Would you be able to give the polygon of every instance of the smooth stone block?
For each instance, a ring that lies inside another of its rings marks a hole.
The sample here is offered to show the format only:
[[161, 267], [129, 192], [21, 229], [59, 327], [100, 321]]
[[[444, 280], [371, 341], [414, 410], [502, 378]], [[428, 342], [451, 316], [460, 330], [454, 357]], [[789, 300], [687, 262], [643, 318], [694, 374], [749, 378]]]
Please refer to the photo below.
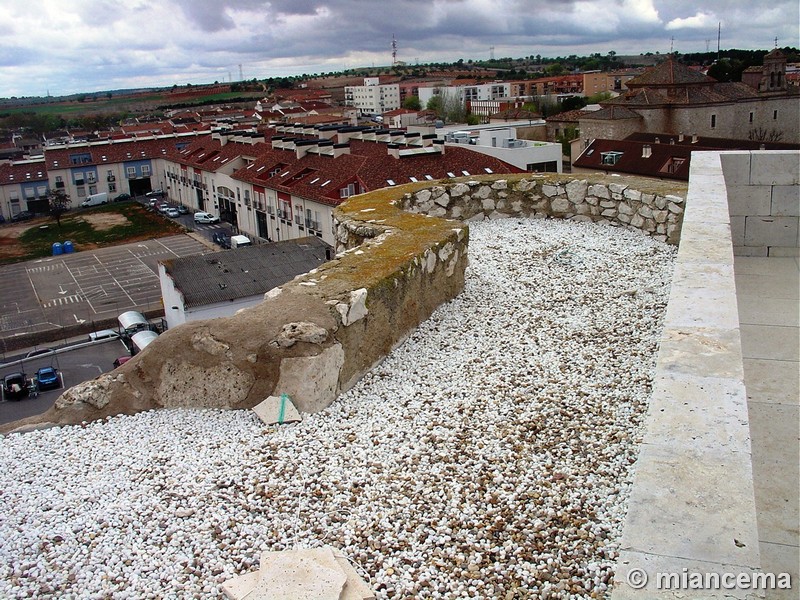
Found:
[[729, 212], [730, 216], [768, 216], [772, 215], [771, 209], [772, 205], [772, 186], [733, 185], [727, 187], [727, 193]]
[[791, 247], [797, 245], [798, 233], [798, 219], [793, 217], [764, 217], [748, 216], [745, 220], [745, 246], [776, 246]]
[[[746, 185], [750, 183], [751, 153], [747, 151], [734, 151], [730, 152], [720, 152], [719, 158], [725, 183], [726, 186], [739, 185]], [[692, 157], [692, 163], [694, 164], [695, 159], [699, 154]]]
[[800, 358], [800, 341], [798, 337], [798, 328], [792, 327], [741, 324], [742, 349], [743, 357], [748, 358], [768, 359], [797, 362]]
[[770, 214], [774, 216], [800, 216], [800, 187], [796, 186], [783, 186], [777, 185], [772, 187], [771, 210]]
[[758, 568], [760, 564], [750, 453], [698, 451], [690, 447], [651, 445], [646, 440], [640, 449], [620, 549], [683, 558], [692, 561], [704, 561]]
[[777, 151], [752, 151], [751, 156], [750, 183], [756, 185], [800, 185], [800, 151], [788, 150], [779, 150]]
[[745, 382], [748, 400], [761, 403], [774, 403], [796, 405], [800, 404], [800, 363], [791, 361], [783, 361], [763, 359], [753, 359], [745, 358], [743, 362], [744, 366]]

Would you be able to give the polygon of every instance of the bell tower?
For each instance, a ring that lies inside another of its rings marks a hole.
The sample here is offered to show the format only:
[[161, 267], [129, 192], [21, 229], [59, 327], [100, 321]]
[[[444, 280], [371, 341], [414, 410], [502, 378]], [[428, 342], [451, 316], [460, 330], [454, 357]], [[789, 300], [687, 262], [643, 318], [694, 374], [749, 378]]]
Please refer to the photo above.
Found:
[[786, 56], [777, 48], [764, 55], [761, 81], [758, 88], [759, 92], [786, 92], [788, 88], [786, 80]]

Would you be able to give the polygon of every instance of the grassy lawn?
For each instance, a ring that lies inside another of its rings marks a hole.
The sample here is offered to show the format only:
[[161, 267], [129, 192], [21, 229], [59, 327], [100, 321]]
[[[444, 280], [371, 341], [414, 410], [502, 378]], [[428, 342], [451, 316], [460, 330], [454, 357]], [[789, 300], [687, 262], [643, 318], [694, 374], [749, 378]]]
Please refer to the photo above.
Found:
[[[25, 230], [15, 236], [5, 235], [0, 246], [0, 263], [5, 264], [44, 257], [52, 255], [53, 243], [71, 241], [76, 251], [86, 250], [182, 233], [184, 229], [175, 222], [147, 209], [137, 202], [122, 202], [85, 210], [74, 210], [62, 216], [60, 227], [53, 218], [38, 219], [24, 224]], [[3, 227], [0, 231], [0, 236], [11, 230]]]

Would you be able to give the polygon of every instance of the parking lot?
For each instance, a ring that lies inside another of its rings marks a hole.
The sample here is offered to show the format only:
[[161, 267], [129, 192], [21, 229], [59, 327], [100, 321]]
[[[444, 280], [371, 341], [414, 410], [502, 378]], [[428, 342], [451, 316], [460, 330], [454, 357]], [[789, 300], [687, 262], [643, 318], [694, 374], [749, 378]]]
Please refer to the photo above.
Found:
[[61, 385], [58, 389], [44, 390], [39, 393], [38, 397], [28, 396], [18, 400], [8, 400], [0, 393], [0, 423], [6, 423], [41, 413], [50, 408], [58, 397], [65, 389], [95, 377], [114, 368], [113, 363], [116, 358], [130, 354], [120, 339], [111, 339], [91, 344], [83, 344], [79, 348], [38, 355], [27, 359], [23, 356], [6, 356], [0, 367], [0, 380], [8, 374], [23, 371], [28, 378], [32, 378], [40, 367], [52, 366], [58, 370]]
[[0, 287], [0, 329], [3, 339], [16, 335], [41, 331], [113, 317], [127, 310], [147, 311], [161, 307], [161, 295], [157, 272], [158, 260], [199, 254], [211, 251], [210, 247], [187, 235], [174, 236], [96, 250], [61, 255], [0, 267], [0, 275], [5, 284]]

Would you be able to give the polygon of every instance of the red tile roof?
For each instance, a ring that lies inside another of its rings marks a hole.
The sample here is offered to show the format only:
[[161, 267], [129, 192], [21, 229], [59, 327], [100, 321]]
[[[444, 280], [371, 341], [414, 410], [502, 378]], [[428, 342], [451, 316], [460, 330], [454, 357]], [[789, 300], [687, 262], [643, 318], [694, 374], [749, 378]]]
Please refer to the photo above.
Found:
[[[449, 178], [451, 173], [457, 177], [464, 176], [463, 170], [472, 175], [486, 174], [488, 169], [494, 173], [520, 172], [520, 170], [493, 157], [457, 147], [448, 147], [445, 154], [424, 154], [395, 158], [390, 155], [387, 144], [360, 140], [350, 140], [350, 153], [336, 157], [308, 154], [298, 160], [294, 150], [270, 149], [259, 156], [254, 163], [235, 172], [233, 177], [250, 183], [293, 194], [325, 204], [335, 206], [343, 202], [339, 190], [350, 183], [358, 182], [364, 190], [369, 191], [390, 186], [392, 181], [396, 184], [410, 183], [412, 176], [418, 180]], [[269, 178], [269, 173], [279, 165], [283, 165], [279, 173]]]
[[48, 170], [58, 170], [72, 167], [70, 156], [77, 154], [90, 154], [90, 161], [81, 165], [95, 165], [121, 163], [138, 160], [162, 158], [177, 148], [178, 144], [185, 144], [188, 140], [184, 138], [170, 137], [146, 140], [130, 138], [120, 141], [99, 145], [73, 145], [63, 148], [45, 148], [45, 159]]
[[13, 163], [0, 164], [0, 185], [10, 185], [36, 181], [46, 182], [48, 177], [44, 160], [35, 162]]
[[[665, 144], [657, 144], [649, 145], [650, 157], [643, 157], [643, 151], [647, 144], [628, 140], [618, 140], [594, 139], [573, 164], [575, 167], [615, 173], [622, 173], [642, 176], [681, 180], [688, 180], [689, 174], [689, 165], [692, 148], [684, 146]], [[603, 164], [609, 153], [617, 153], [615, 164]], [[669, 168], [669, 164], [673, 164], [673, 169]]]

